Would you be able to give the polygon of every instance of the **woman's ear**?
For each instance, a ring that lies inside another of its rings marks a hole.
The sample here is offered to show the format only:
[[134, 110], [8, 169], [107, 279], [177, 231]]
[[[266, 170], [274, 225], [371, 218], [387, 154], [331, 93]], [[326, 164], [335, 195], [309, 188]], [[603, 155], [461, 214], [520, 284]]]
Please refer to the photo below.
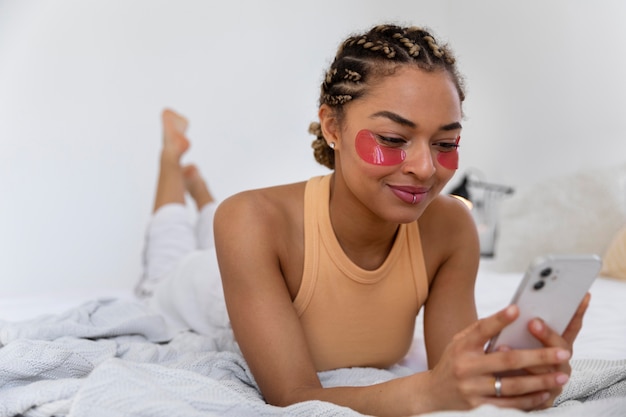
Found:
[[339, 124], [334, 110], [329, 106], [324, 104], [319, 107], [318, 115], [320, 122], [322, 133], [327, 142], [329, 146], [337, 146], [340, 141], [339, 128]]

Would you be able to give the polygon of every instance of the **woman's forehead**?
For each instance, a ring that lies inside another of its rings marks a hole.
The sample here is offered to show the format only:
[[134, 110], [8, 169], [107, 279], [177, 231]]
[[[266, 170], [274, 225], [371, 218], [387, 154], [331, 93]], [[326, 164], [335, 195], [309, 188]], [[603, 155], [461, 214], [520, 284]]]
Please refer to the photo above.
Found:
[[446, 71], [436, 71], [430, 72], [411, 66], [411, 68], [401, 69], [393, 74], [382, 78], [373, 84], [366, 94], [353, 102], [353, 106], [347, 106], [369, 113], [367, 117], [379, 115], [393, 114], [396, 118], [388, 117], [392, 122], [396, 119], [403, 120], [403, 125], [418, 124], [420, 117], [432, 117], [437, 115], [442, 119], [442, 124], [460, 122], [462, 115], [460, 98], [454, 82]]

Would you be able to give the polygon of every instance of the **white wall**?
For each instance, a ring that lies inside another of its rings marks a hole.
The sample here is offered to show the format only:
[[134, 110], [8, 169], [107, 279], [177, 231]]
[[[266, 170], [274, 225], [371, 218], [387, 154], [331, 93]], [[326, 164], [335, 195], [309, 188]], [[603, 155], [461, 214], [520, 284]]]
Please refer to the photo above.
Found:
[[626, 26], [622, 23], [626, 12], [626, 2], [619, 0], [602, 0], [594, 2], [582, 0], [540, 0], [522, 1], [475, 0], [450, 2], [455, 5], [449, 9], [451, 28], [445, 28], [460, 56], [460, 65], [468, 79], [469, 95], [465, 109], [468, 116], [463, 134], [463, 167], [474, 167], [484, 172], [486, 178], [513, 185], [534, 183], [547, 176], [566, 174], [585, 167], [595, 167], [626, 162], [626, 136], [622, 127], [626, 119]]
[[0, 290], [5, 294], [87, 287], [131, 287], [140, 272], [140, 256], [144, 229], [151, 209], [160, 143], [159, 112], [168, 105], [189, 117], [192, 147], [186, 160], [196, 162], [208, 178], [210, 186], [219, 197], [248, 188], [301, 180], [327, 171], [313, 161], [307, 126], [315, 117], [319, 82], [340, 41], [351, 32], [388, 20], [429, 26], [455, 49], [468, 84], [461, 170], [478, 169], [487, 179], [517, 185], [576, 170], [582, 165], [597, 166], [626, 160], [626, 147], [620, 127], [626, 116], [626, 30], [619, 19], [626, 14], [626, 6], [620, 0], [590, 3], [586, 1], [479, 1], [321, 0], [310, 2], [240, 0], [229, 2], [142, 0], [55, 0], [0, 1]]

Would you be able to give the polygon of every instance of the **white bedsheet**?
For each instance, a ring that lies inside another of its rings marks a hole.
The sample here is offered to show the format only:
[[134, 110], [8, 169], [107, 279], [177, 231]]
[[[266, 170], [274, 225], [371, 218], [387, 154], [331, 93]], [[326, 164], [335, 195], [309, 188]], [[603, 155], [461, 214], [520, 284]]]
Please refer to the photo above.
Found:
[[[36, 318], [28, 322], [14, 323], [0, 322], [0, 342], [5, 346], [0, 349], [0, 417], [21, 414], [27, 416], [65, 415], [74, 416], [105, 416], [120, 415], [171, 416], [218, 415], [241, 416], [356, 416], [354, 411], [323, 402], [310, 401], [286, 408], [271, 407], [263, 402], [251, 374], [232, 339], [232, 333], [227, 331], [208, 337], [168, 328], [165, 320], [129, 298], [94, 300], [61, 314]], [[592, 289], [594, 299], [575, 349], [574, 374], [556, 408], [538, 413], [553, 416], [626, 416], [626, 315], [623, 300], [626, 293], [626, 284], [602, 279], [597, 281]], [[507, 304], [522, 274], [497, 274], [482, 269], [476, 288], [480, 316], [496, 311]], [[411, 370], [401, 365], [388, 370], [364, 368], [346, 369], [321, 373], [320, 377], [326, 386], [349, 384], [370, 384], [405, 374]], [[472, 411], [437, 413], [436, 416], [521, 416], [526, 414], [512, 410], [501, 410], [487, 406]], [[420, 321], [412, 354], [418, 366], [424, 363]], [[9, 304], [0, 302], [0, 319], [6, 312]], [[56, 298], [51, 306], [59, 309], [61, 300]], [[45, 307], [38, 298], [38, 311]]]

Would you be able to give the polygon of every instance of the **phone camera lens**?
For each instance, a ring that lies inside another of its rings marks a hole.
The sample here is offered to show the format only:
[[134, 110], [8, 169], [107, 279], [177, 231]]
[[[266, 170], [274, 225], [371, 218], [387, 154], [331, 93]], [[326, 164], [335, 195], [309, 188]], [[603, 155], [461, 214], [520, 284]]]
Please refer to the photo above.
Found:
[[548, 267], [546, 268], [545, 268], [540, 272], [540, 276], [541, 278], [545, 278], [552, 274], [552, 269]]
[[544, 281], [537, 281], [533, 286], [533, 287], [535, 290], [539, 290], [544, 287], [545, 283]]

